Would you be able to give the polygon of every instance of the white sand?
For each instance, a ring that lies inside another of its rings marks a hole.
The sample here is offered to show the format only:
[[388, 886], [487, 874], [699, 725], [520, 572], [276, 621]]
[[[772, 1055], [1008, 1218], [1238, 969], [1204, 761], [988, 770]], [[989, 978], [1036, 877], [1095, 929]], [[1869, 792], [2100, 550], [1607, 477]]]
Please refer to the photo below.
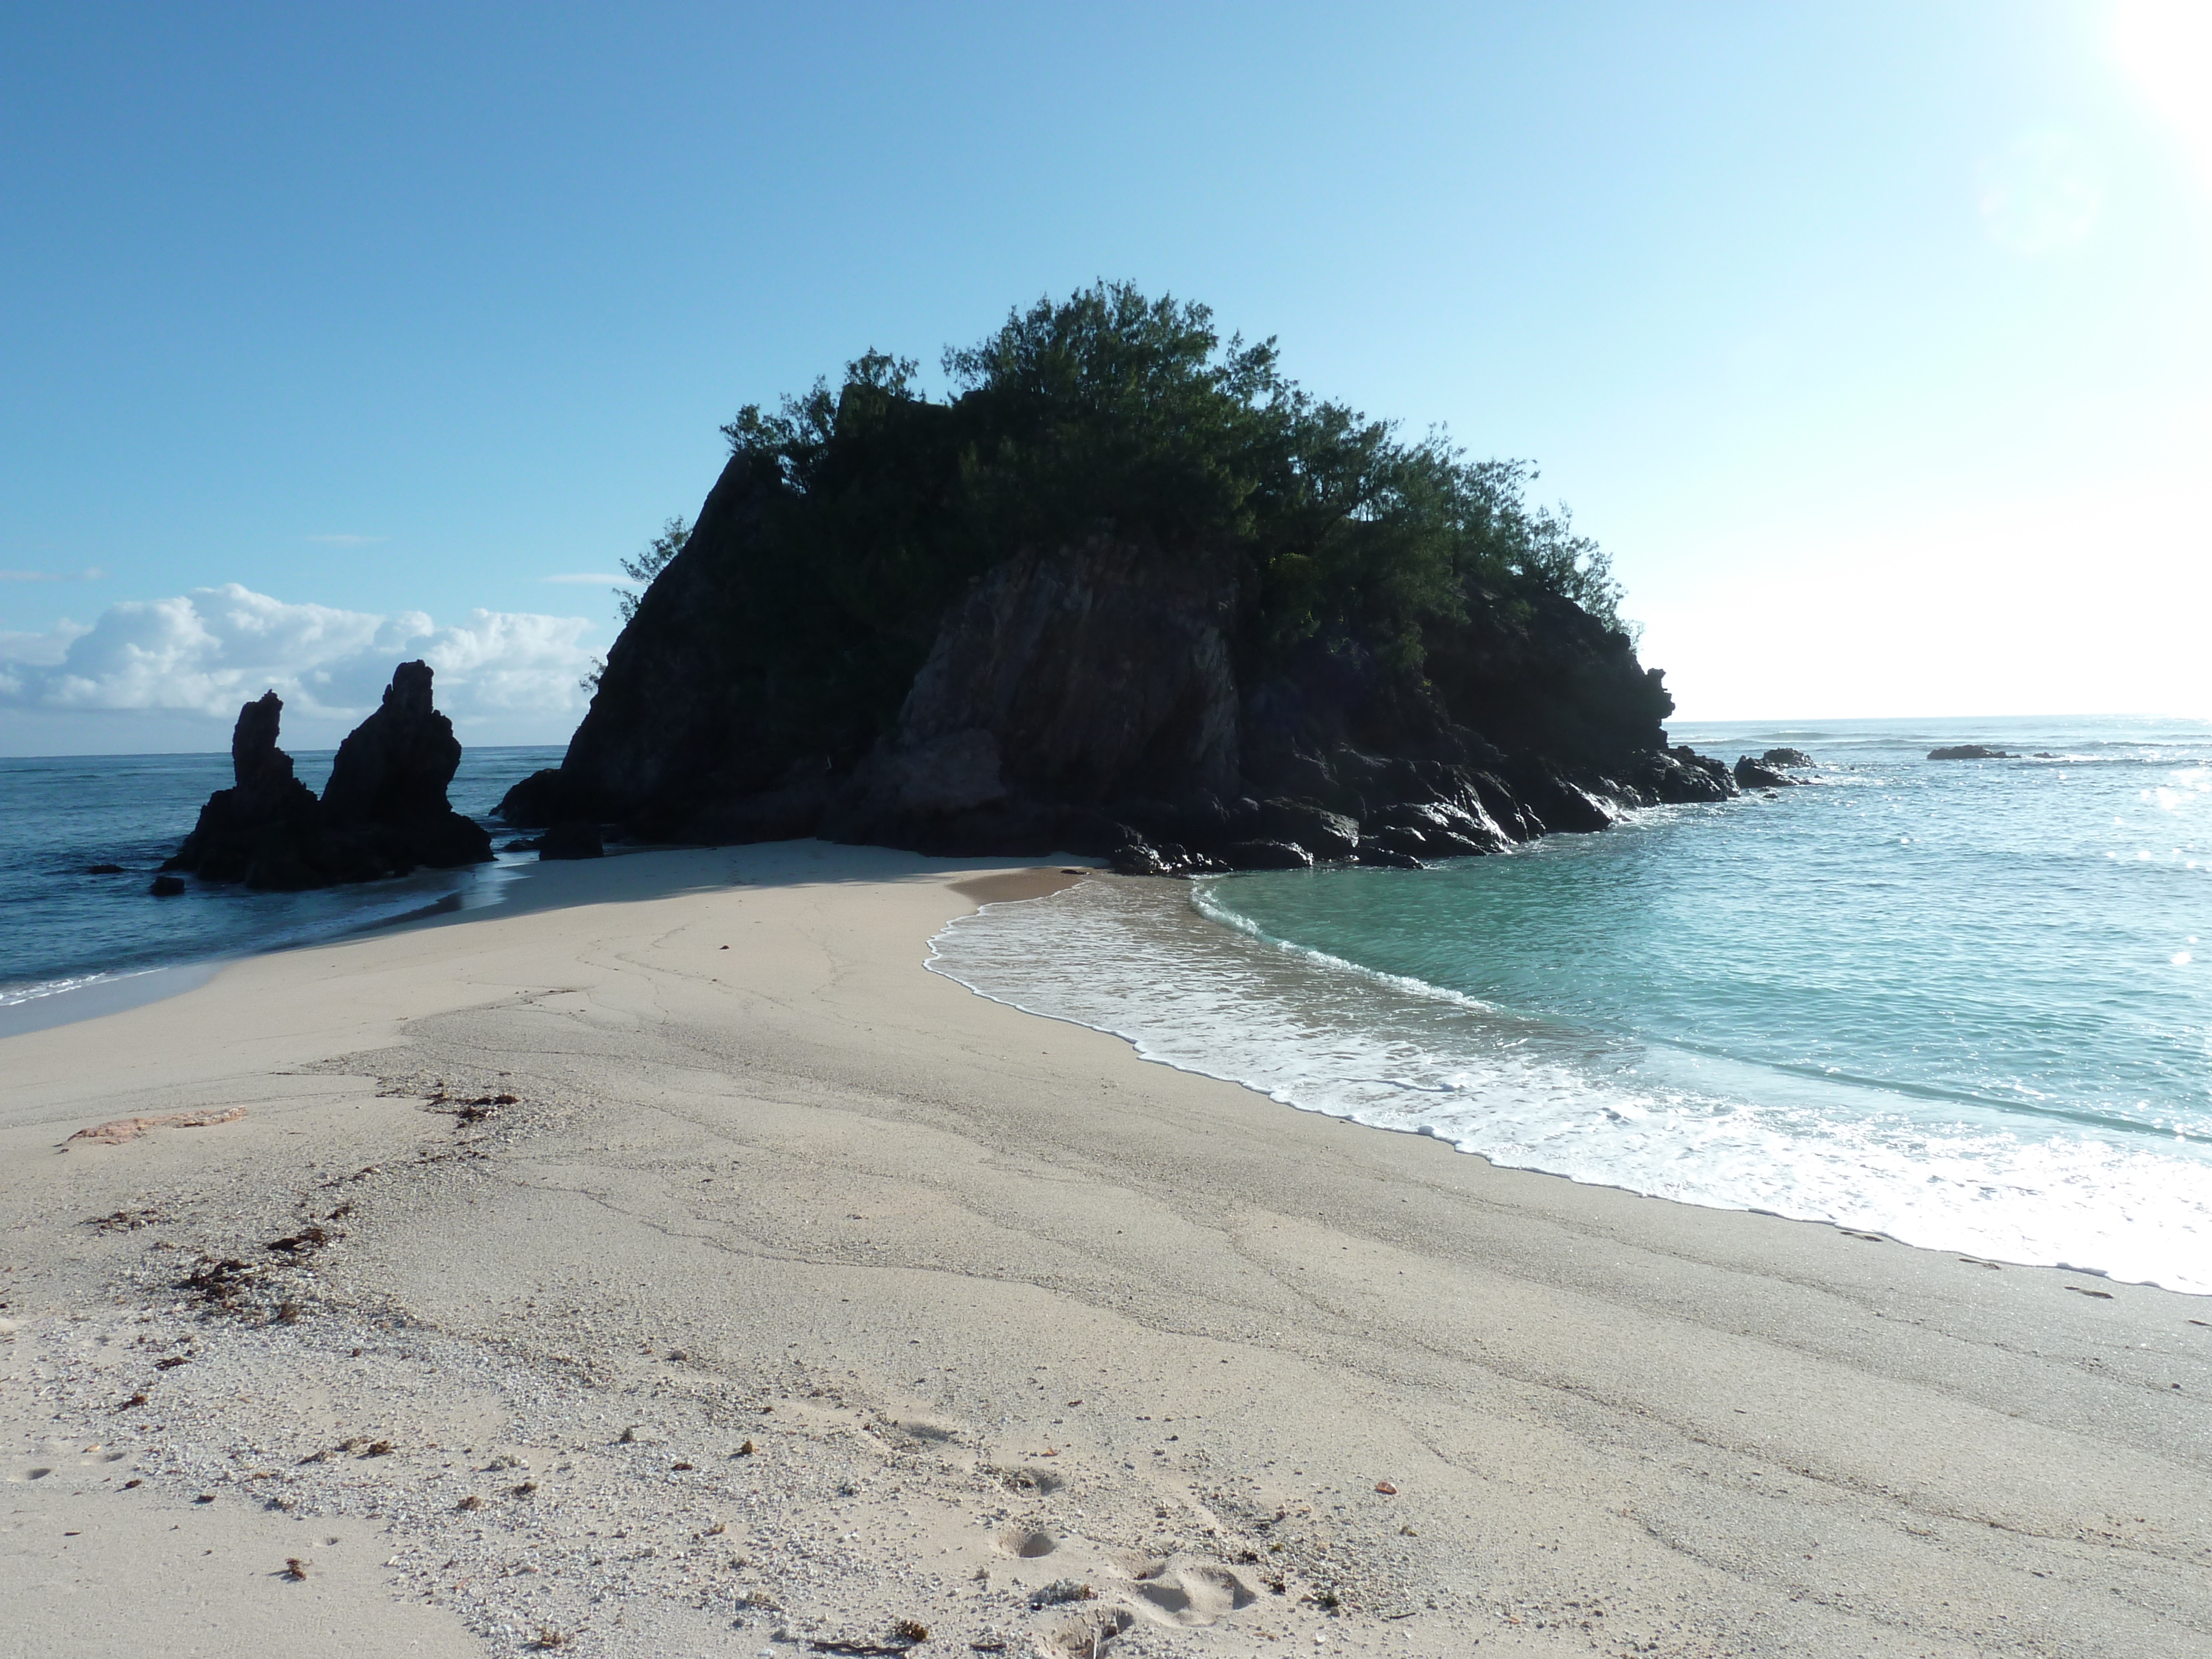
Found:
[[[1994, 1267], [1771, 1218], [1709, 1212], [1490, 1167], [1431, 1140], [1363, 1130], [1139, 1060], [1118, 1040], [1014, 1012], [922, 970], [927, 936], [974, 903], [974, 870], [889, 853], [799, 844], [544, 866], [513, 908], [241, 963], [169, 1000], [0, 1042], [0, 1654], [510, 1653], [544, 1636], [563, 1652], [659, 1655], [898, 1650], [897, 1620], [929, 1627], [920, 1653], [1559, 1653], [2196, 1655], [2212, 1652], [2212, 1306], [2060, 1272]], [[102, 1144], [68, 1137], [112, 1119], [244, 1107], [242, 1119]], [[1089, 1598], [1032, 1605], [1055, 1583]]]

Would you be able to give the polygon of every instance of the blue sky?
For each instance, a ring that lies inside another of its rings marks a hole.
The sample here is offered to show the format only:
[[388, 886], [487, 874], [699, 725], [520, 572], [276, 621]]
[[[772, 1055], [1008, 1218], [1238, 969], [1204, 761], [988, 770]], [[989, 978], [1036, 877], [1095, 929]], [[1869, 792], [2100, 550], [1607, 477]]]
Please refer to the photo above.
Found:
[[2005, 3], [952, 7], [9, 7], [0, 28], [0, 753], [221, 747], [238, 701], [278, 683], [300, 744], [343, 731], [399, 654], [429, 654], [470, 740], [561, 741], [581, 710], [574, 678], [613, 637], [614, 597], [598, 578], [704, 495], [724, 454], [719, 424], [876, 346], [933, 361], [1030, 301], [1106, 276], [1210, 303], [1224, 328], [1279, 337], [1288, 369], [1315, 391], [1542, 468], [1540, 489], [1609, 549], [1686, 718], [2141, 711], [2212, 716], [2212, 10], [2191, 0]]

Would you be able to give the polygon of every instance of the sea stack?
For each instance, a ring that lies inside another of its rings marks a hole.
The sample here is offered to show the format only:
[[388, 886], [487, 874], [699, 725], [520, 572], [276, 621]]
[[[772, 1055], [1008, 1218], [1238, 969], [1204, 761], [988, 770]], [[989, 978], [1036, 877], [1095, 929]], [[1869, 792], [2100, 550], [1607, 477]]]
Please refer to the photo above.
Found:
[[242, 707], [233, 738], [234, 787], [210, 797], [191, 836], [161, 869], [259, 890], [295, 890], [403, 874], [417, 866], [454, 867], [490, 860], [489, 835], [450, 807], [447, 792], [462, 752], [450, 720], [432, 706], [432, 669], [419, 661], [399, 665], [379, 708], [342, 744], [321, 801], [295, 776], [292, 758], [276, 746], [283, 702], [273, 690]]
[[343, 877], [332, 873], [336, 860], [322, 827], [318, 799], [295, 775], [292, 757], [276, 746], [283, 702], [272, 689], [241, 708], [233, 736], [234, 787], [216, 792], [204, 805], [195, 828], [162, 871], [191, 873], [210, 882], [240, 883], [258, 890], [295, 890], [326, 884]]
[[378, 708], [341, 744], [321, 803], [322, 820], [331, 833], [368, 845], [394, 872], [419, 866], [453, 867], [487, 861], [493, 856], [489, 832], [450, 807], [447, 791], [463, 751], [449, 718], [434, 708], [431, 667], [421, 660], [399, 664]]

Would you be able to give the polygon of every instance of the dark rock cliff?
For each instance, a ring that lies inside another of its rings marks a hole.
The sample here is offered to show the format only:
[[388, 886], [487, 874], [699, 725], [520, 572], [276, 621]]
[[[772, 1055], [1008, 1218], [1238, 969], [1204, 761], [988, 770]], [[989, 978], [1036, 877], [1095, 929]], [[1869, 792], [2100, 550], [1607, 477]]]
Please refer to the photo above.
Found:
[[1212, 800], [1237, 794], [1240, 775], [1237, 684], [1224, 627], [1232, 610], [1233, 587], [1206, 559], [1176, 560], [1152, 550], [1096, 538], [1082, 546], [1018, 556], [987, 574], [947, 617], [901, 706], [895, 726], [827, 803], [823, 828], [836, 839], [946, 847], [1050, 846], [1070, 823], [1096, 846], [1115, 805], [1149, 799]]
[[829, 635], [803, 652], [788, 649], [761, 543], [765, 489], [734, 459], [709, 497], [689, 541], [652, 586], [610, 655], [592, 706], [561, 765], [517, 785], [499, 811], [519, 827], [589, 819], [648, 840], [745, 841], [813, 835], [952, 854], [1093, 853], [1140, 871], [1289, 866], [1334, 858], [1402, 866], [1488, 851], [1549, 832], [1601, 830], [1625, 805], [1725, 799], [1736, 787], [1722, 763], [1667, 747], [1662, 723], [1673, 708], [1658, 671], [1641, 667], [1629, 639], [1557, 595], [1469, 588], [1457, 613], [1425, 629], [1419, 672], [1345, 638], [1316, 638], [1273, 660], [1251, 646], [1249, 584], [1231, 558], [1109, 533], [1011, 552], [918, 630]]
[[283, 704], [273, 690], [242, 708], [233, 737], [234, 787], [211, 795], [190, 836], [161, 869], [261, 890], [293, 890], [401, 875], [417, 866], [456, 867], [490, 859], [489, 836], [479, 825], [450, 809], [447, 792], [462, 752], [449, 720], [432, 706], [432, 670], [420, 661], [400, 665], [380, 708], [342, 744], [321, 800], [295, 777], [292, 758], [276, 746]]

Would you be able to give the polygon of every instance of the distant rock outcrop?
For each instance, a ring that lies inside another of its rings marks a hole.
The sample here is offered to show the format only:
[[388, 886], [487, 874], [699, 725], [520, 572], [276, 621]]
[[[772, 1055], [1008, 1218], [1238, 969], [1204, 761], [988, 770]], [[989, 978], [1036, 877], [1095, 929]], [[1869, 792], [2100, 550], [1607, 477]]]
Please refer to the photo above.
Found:
[[261, 890], [294, 890], [400, 874], [422, 865], [451, 868], [490, 859], [489, 834], [450, 808], [446, 792], [462, 752], [447, 719], [431, 705], [431, 671], [424, 663], [401, 665], [380, 709], [345, 739], [321, 801], [295, 776], [292, 758], [276, 745], [283, 703], [273, 690], [242, 707], [232, 741], [234, 785], [211, 796], [179, 851], [161, 868]]
[[1930, 760], [1952, 761], [2005, 759], [2016, 757], [2008, 752], [1999, 749], [1969, 744], [1966, 744], [1940, 746], [1930, 750], [1926, 757]]

